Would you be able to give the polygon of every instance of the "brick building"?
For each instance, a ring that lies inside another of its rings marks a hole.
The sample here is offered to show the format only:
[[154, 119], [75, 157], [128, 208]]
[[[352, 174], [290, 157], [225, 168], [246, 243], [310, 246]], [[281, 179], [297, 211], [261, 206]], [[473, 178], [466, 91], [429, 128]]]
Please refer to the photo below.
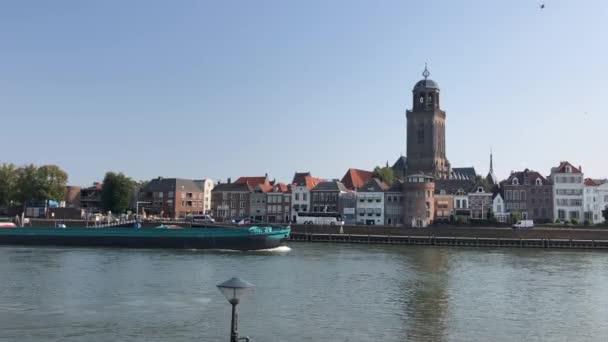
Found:
[[540, 222], [551, 222], [553, 219], [553, 186], [549, 179], [546, 178], [536, 171], [525, 169], [524, 171], [512, 172], [508, 179], [501, 182], [500, 188], [504, 196], [504, 201], [506, 212], [512, 216], [518, 217], [521, 219], [531, 219]]
[[313, 212], [332, 212], [339, 213], [339, 200], [340, 194], [347, 193], [348, 189], [340, 182], [336, 180], [330, 181], [321, 182], [311, 190], [311, 207]]
[[194, 180], [187, 179], [158, 177], [153, 179], [140, 189], [138, 199], [143, 202], [142, 207], [146, 215], [156, 215], [166, 218], [176, 218], [183, 217], [194, 214], [204, 214], [204, 209], [203, 204], [204, 198], [204, 194], [201, 188], [196, 184]]
[[403, 186], [404, 192], [404, 213], [406, 225], [414, 227], [425, 227], [431, 224], [434, 219], [434, 197], [435, 185], [433, 177], [422, 174], [416, 174], [407, 176]]

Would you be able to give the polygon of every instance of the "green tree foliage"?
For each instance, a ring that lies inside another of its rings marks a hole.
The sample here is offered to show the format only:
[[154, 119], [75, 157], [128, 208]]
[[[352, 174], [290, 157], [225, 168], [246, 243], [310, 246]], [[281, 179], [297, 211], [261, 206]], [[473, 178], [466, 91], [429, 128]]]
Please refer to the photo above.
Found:
[[608, 207], [606, 207], [602, 212], [602, 214], [606, 222], [608, 222]]
[[17, 168], [14, 164], [4, 163], [0, 165], [0, 207], [4, 207], [9, 205], [16, 200], [16, 195], [18, 175]]
[[373, 173], [373, 177], [377, 178], [385, 183], [385, 184], [390, 185], [393, 183], [394, 179], [394, 174], [392, 168], [391, 168], [387, 166], [383, 167], [378, 166], [374, 169]]
[[113, 213], [123, 213], [130, 208], [133, 197], [133, 193], [136, 186], [136, 182], [122, 173], [107, 172], [104, 178], [102, 186], [101, 197], [102, 206], [104, 211], [110, 211]]
[[38, 177], [41, 179], [41, 183], [43, 186], [42, 190], [44, 199], [48, 199], [52, 200], [61, 201], [65, 200], [66, 191], [66, 187], [68, 179], [68, 174], [59, 167], [55, 165], [44, 165], [38, 168]]
[[516, 211], [511, 214], [511, 218], [512, 222], [516, 223], [517, 222], [521, 220], [521, 215], [519, 211]]
[[39, 167], [32, 164], [21, 167], [17, 170], [18, 178], [17, 176], [15, 197], [23, 206], [27, 200], [35, 200], [40, 201], [53, 200], [60, 201], [65, 199], [65, 193], [68, 176], [66, 172], [56, 165], [46, 165]]

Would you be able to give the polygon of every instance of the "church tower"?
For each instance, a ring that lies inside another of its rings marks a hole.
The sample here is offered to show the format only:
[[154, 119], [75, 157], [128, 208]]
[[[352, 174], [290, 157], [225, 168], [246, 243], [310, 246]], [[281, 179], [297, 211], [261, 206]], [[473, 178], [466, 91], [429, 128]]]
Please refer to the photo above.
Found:
[[449, 179], [451, 170], [450, 164], [446, 157], [445, 138], [445, 125], [446, 113], [440, 108], [440, 89], [435, 81], [428, 79], [430, 73], [426, 65], [423, 74], [424, 79], [417, 82], [413, 89], [413, 105], [412, 110], [407, 110], [406, 114], [407, 124], [407, 174], [423, 173], [438, 179]]

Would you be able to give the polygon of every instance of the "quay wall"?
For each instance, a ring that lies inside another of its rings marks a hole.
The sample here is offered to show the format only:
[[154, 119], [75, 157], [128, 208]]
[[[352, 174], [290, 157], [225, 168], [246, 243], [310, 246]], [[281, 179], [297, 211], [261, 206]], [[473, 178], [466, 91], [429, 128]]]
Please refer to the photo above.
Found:
[[[421, 236], [479, 238], [542, 239], [608, 240], [608, 228], [565, 228], [537, 227], [527, 230], [515, 230], [511, 228], [481, 227], [467, 227], [463, 226], [455, 227], [442, 227], [410, 228], [391, 226], [343, 226], [343, 234], [360, 235], [378, 235], [401, 236]], [[292, 225], [292, 234], [332, 234], [336, 235], [340, 233], [340, 227], [334, 226]]]

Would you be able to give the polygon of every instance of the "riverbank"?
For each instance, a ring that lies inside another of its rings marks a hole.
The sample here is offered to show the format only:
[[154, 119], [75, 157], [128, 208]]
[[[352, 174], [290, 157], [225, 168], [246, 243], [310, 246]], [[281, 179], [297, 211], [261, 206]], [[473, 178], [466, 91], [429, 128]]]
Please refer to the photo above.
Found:
[[[434, 236], [447, 237], [480, 238], [523, 239], [543, 239], [608, 240], [608, 228], [591, 228], [551, 227], [537, 227], [526, 230], [515, 230], [511, 228], [487, 227], [467, 227], [463, 226], [455, 227], [444, 227], [410, 228], [390, 226], [344, 226], [342, 230], [343, 234], [358, 235], [413, 236], [419, 236], [423, 237]], [[292, 225], [292, 234], [327, 234], [340, 235], [340, 227], [332, 226]]]
[[580, 228], [540, 227], [527, 230], [515, 230], [511, 228], [483, 227], [443, 227], [413, 228], [378, 226], [344, 226], [340, 233], [340, 227], [326, 226], [292, 225], [291, 241], [348, 243], [445, 246], [480, 247], [542, 248], [608, 249], [608, 229], [592, 228]]

